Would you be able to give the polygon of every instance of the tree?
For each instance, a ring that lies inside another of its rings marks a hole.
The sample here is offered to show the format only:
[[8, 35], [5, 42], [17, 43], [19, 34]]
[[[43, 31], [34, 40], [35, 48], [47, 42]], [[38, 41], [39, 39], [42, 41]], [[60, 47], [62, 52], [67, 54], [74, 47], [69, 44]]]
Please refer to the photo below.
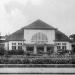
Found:
[[74, 53], [75, 55], [75, 34], [73, 34], [68, 37], [70, 38], [72, 45], [72, 53]]
[[70, 35], [69, 37], [71, 41], [75, 41], [75, 34]]

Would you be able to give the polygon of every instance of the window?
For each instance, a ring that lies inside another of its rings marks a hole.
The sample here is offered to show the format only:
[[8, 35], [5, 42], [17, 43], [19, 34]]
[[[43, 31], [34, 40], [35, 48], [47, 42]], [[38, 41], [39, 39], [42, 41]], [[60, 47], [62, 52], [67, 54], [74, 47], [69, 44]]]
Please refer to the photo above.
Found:
[[22, 43], [18, 43], [18, 45], [22, 45]]
[[57, 43], [56, 42], [57, 50], [59, 50], [61, 49], [61, 42]]
[[58, 42], [60, 43], [56, 43], [57, 49], [61, 49], [66, 50], [67, 46], [66, 47], [67, 43], [65, 42]]
[[12, 46], [12, 50], [16, 50], [16, 46]]
[[18, 46], [18, 50], [22, 50], [22, 46]]
[[61, 49], [61, 46], [57, 46], [57, 49]]
[[66, 50], [66, 46], [62, 46], [62, 49], [65, 50]]
[[57, 45], [61, 45], [61, 43], [57, 43]]
[[66, 50], [66, 43], [62, 43], [62, 49], [65, 50]]
[[61, 45], [61, 43], [56, 43], [56, 45]]
[[12, 43], [12, 45], [16, 45], [16, 43]]
[[62, 45], [66, 45], [66, 43], [62, 43]]

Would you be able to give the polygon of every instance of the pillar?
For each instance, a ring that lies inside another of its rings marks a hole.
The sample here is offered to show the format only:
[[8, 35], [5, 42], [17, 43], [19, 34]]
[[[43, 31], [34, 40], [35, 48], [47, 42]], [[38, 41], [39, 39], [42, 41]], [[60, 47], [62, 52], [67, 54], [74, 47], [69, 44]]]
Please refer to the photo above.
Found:
[[34, 47], [34, 54], [37, 54], [37, 48], [35, 44]]
[[45, 44], [44, 49], [45, 54], [47, 51], [47, 46]]
[[47, 54], [47, 46], [45, 44], [44, 49], [45, 56], [47, 56], [46, 52]]
[[26, 52], [26, 45], [22, 45], [24, 46], [22, 47], [25, 52]]
[[57, 46], [54, 46], [54, 53], [57, 53]]
[[26, 46], [25, 44], [24, 51], [26, 52], [27, 51]]

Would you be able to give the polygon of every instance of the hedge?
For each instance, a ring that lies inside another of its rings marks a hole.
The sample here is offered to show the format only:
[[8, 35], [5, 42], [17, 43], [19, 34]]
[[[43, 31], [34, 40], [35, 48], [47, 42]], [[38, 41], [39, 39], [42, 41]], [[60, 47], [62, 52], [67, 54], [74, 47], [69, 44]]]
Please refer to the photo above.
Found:
[[5, 59], [0, 59], [0, 64], [75, 64], [75, 60], [71, 59], [66, 60], [62, 59], [58, 60], [60, 59], [40, 59], [42, 58], [38, 59], [33, 59], [29, 58], [19, 59], [15, 59], [3, 58]]

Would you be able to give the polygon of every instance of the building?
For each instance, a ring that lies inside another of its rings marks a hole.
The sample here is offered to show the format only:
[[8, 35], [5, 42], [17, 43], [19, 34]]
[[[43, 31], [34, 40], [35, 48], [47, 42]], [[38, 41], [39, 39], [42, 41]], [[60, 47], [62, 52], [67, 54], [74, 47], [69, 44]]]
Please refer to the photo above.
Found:
[[5, 43], [5, 36], [0, 35], [0, 49], [4, 49]]
[[25, 52], [29, 52], [33, 54], [41, 54], [48, 53], [48, 54], [52, 53], [57, 52], [57, 51], [62, 49], [63, 50], [69, 50], [73, 49], [71, 47], [70, 39], [63, 33], [57, 29], [40, 20], [36, 20], [36, 21], [32, 23], [27, 26], [26, 26], [15, 32], [10, 35], [6, 38], [5, 47], [6, 50], [22, 50], [22, 48]]

